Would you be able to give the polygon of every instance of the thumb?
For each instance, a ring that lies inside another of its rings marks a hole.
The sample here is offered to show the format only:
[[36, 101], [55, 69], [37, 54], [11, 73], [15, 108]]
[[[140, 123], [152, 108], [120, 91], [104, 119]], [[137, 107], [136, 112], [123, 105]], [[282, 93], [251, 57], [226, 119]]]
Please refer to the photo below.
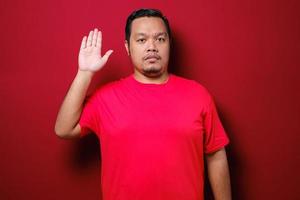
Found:
[[109, 52], [108, 50], [102, 58], [103, 60], [104, 58], [105, 63], [107, 61], [110, 56], [113, 52], [113, 50], [109, 50]]

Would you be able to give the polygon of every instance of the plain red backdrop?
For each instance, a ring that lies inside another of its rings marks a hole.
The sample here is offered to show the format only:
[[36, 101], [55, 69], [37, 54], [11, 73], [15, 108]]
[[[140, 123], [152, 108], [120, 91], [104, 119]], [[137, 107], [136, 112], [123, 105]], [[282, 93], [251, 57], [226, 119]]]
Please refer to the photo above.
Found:
[[230, 164], [233, 198], [239, 200], [279, 200], [284, 199], [293, 200], [300, 199], [298, 186], [299, 182], [300, 157], [299, 152], [300, 130], [299, 59], [300, 45], [299, 0], [282, 0], [240, 1], [236, 0], [160, 1], [104, 1], [88, 0], [84, 1], [56, 0], [37, 1], [1, 0], [0, 10], [1, 36], [0, 40], [1, 76], [1, 93], [0, 178], [0, 199], [21, 199], [25, 200], [42, 199], [46, 200], [67, 199], [100, 199], [100, 143], [93, 134], [81, 140], [61, 140], [54, 134], [54, 126], [57, 113], [64, 97], [77, 71], [77, 58], [81, 40], [92, 28], [97, 27], [103, 31], [103, 52], [109, 49], [115, 50], [107, 65], [94, 79], [89, 92], [98, 86], [132, 73], [133, 69], [124, 47], [124, 29], [126, 19], [130, 12], [141, 7], [149, 7], [161, 9], [169, 19], [174, 36], [170, 69], [175, 74], [196, 80], [202, 84], [213, 94], [222, 121], [232, 143], [227, 147]]

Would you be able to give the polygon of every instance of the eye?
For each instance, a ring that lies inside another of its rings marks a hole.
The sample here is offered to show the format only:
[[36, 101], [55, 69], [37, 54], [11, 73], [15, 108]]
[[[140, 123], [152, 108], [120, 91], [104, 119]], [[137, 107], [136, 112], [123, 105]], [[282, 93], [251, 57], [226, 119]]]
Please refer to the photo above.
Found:
[[157, 39], [159, 40], [157, 41], [161, 42], [165, 42], [165, 38], [161, 37]]
[[144, 43], [145, 41], [145, 39], [141, 38], [142, 39], [138, 39], [137, 42], [140, 43]]

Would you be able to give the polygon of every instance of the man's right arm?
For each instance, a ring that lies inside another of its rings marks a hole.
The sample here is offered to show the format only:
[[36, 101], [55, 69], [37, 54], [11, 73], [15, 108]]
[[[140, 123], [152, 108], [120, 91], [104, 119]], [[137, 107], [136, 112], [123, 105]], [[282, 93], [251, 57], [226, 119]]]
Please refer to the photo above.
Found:
[[101, 56], [102, 33], [96, 29], [90, 32], [88, 37], [84, 36], [82, 41], [78, 58], [79, 69], [64, 99], [57, 116], [55, 127], [55, 131], [56, 135], [62, 138], [75, 138], [80, 136], [81, 128], [78, 122], [79, 122], [80, 116], [83, 109], [83, 105], [89, 85], [95, 72], [99, 71], [106, 63], [113, 50], [106, 51], [105, 55]]
[[55, 131], [57, 136], [64, 138], [72, 138], [79, 137], [81, 128], [78, 122], [83, 108], [83, 103], [89, 86], [92, 79], [93, 74], [91, 72], [78, 70], [75, 78], [71, 85], [69, 90], [62, 104], [58, 114], [55, 126]]

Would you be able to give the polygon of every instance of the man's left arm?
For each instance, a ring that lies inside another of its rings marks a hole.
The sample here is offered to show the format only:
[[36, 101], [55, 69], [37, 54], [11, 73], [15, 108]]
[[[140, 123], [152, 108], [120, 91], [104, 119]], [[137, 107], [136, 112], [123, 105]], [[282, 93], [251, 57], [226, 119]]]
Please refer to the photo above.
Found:
[[215, 152], [211, 153], [205, 155], [207, 166], [209, 182], [210, 182], [211, 186], [214, 196], [215, 200], [231, 200], [231, 190], [230, 177], [229, 170], [226, 153], [225, 148], [223, 148]]

